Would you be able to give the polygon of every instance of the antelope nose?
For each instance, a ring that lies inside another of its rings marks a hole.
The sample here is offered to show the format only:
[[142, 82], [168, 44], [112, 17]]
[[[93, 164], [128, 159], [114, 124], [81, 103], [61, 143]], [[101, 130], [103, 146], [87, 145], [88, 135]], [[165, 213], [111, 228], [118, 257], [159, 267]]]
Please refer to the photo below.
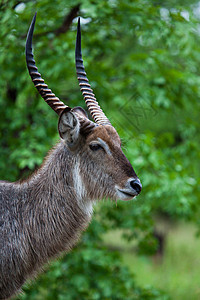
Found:
[[138, 195], [140, 193], [142, 189], [142, 185], [139, 179], [137, 179], [130, 181], [131, 188], [132, 187], [137, 193]]

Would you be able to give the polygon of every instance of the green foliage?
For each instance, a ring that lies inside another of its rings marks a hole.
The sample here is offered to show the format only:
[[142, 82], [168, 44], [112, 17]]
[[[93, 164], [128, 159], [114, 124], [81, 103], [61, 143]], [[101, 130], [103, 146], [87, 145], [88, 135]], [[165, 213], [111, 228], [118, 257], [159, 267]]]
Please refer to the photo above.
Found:
[[[123, 258], [125, 263], [129, 266], [132, 271], [139, 270], [137, 273], [137, 280], [138, 284], [153, 285], [154, 287], [166, 290], [170, 296], [170, 299], [183, 300], [193, 299], [194, 300], [199, 300], [200, 296], [199, 286], [200, 276], [199, 272], [200, 262], [199, 258], [200, 246], [200, 239], [196, 239], [195, 234], [196, 229], [194, 225], [180, 221], [172, 223], [165, 219], [164, 224], [168, 229], [170, 228], [165, 242], [164, 256], [160, 257], [159, 255], [151, 257], [137, 255], [131, 251], [130, 242], [127, 246], [123, 241], [124, 248], [129, 247], [126, 251], [123, 251]], [[109, 233], [109, 243], [116, 247], [123, 242], [115, 237], [112, 241], [112, 237]]]
[[40, 72], [55, 94], [71, 106], [84, 106], [75, 75], [74, 57], [76, 22], [63, 34], [58, 34], [57, 29], [61, 28], [65, 17], [80, 3], [79, 15], [86, 21], [82, 26], [83, 46], [83, 56], [87, 73], [95, 93], [107, 115], [120, 134], [127, 155], [143, 184], [143, 191], [136, 201], [125, 203], [101, 203], [96, 209], [95, 219], [83, 237], [81, 244], [71, 253], [59, 261], [52, 264], [50, 271], [43, 274], [33, 286], [26, 287], [21, 299], [168, 299], [162, 293], [152, 288], [146, 289], [137, 286], [133, 277], [123, 265], [119, 254], [110, 252], [103, 247], [101, 235], [113, 228], [123, 230], [125, 240], [135, 240], [139, 252], [151, 253], [156, 248], [152, 235], [154, 228], [153, 216], [160, 211], [174, 218], [182, 218], [193, 221], [199, 228], [200, 186], [199, 161], [200, 157], [199, 144], [200, 79], [199, 75], [200, 55], [199, 20], [195, 11], [197, 1], [150, 1], [144, 0], [84, 1], [59, 0], [23, 1], [0, 1], [0, 70], [0, 179], [13, 181], [25, 176], [40, 165], [46, 153], [58, 139], [56, 119], [54, 114], [39, 96], [35, 90], [26, 70], [24, 52], [26, 34], [33, 14], [38, 12], [34, 38], [35, 57]]

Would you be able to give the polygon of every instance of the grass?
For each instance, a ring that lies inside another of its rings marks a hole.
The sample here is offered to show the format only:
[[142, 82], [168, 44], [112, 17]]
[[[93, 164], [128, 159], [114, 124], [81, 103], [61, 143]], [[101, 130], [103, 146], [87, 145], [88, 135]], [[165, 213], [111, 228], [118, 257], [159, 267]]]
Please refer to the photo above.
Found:
[[171, 296], [171, 299], [180, 300], [200, 300], [200, 237], [199, 239], [195, 237], [195, 229], [192, 224], [178, 223], [168, 228], [168, 230], [164, 252], [164, 254], [161, 260], [155, 259], [156, 257], [138, 256], [133, 249], [133, 244], [126, 243], [122, 238], [120, 232], [111, 232], [105, 236], [105, 243], [110, 245], [113, 247], [118, 247], [121, 249], [124, 262], [136, 276], [136, 280], [139, 285], [145, 287], [150, 285], [165, 291]]

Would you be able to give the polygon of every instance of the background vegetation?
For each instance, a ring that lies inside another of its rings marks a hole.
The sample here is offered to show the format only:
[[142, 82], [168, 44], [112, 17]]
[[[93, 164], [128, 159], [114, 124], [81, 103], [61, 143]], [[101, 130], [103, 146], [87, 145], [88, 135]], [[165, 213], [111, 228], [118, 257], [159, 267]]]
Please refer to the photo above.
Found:
[[[199, 241], [192, 237], [200, 228], [200, 170], [199, 166], [200, 124], [199, 120], [200, 106], [200, 2], [193, 0], [189, 1], [105, 0], [70, 0], [66, 1], [32, 0], [21, 1], [13, 0], [1, 0], [0, 5], [0, 172], [0, 179], [13, 181], [26, 176], [41, 164], [46, 153], [58, 139], [56, 116], [39, 96], [34, 88], [26, 68], [24, 52], [26, 34], [34, 12], [38, 12], [34, 38], [35, 56], [38, 67], [45, 80], [57, 96], [71, 106], [84, 106], [75, 74], [74, 54], [77, 16], [82, 16], [83, 56], [88, 76], [102, 107], [122, 138], [125, 152], [143, 183], [143, 191], [136, 201], [112, 203], [108, 202], [100, 203], [96, 206], [95, 215], [91, 224], [78, 245], [70, 254], [55, 262], [34, 282], [24, 287], [24, 294], [17, 299], [54, 299], [200, 299], [200, 275], [197, 271], [200, 263]], [[164, 258], [157, 238], [158, 234], [165, 243]], [[154, 254], [153, 259], [148, 256]]]

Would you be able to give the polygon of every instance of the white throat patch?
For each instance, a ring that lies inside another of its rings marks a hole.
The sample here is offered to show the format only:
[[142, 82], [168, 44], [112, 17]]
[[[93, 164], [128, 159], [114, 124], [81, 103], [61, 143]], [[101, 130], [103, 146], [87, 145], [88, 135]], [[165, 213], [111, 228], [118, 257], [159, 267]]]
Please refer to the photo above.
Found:
[[86, 189], [81, 176], [80, 171], [80, 161], [78, 160], [76, 160], [73, 172], [73, 178], [74, 188], [79, 206], [86, 214], [90, 216], [92, 214], [93, 210], [93, 204], [91, 200], [87, 199], [86, 198]]

